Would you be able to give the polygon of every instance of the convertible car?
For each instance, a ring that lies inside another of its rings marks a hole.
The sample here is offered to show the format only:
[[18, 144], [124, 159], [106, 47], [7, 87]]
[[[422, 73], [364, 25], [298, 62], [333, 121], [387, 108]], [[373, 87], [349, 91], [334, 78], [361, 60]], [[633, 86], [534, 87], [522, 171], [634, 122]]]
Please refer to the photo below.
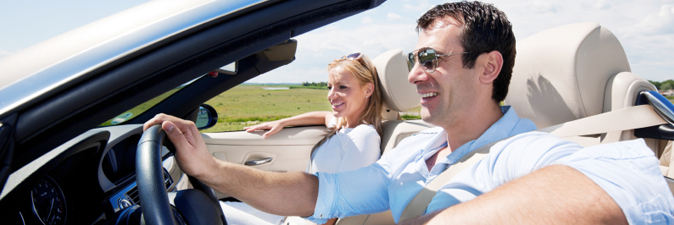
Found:
[[[4, 224], [227, 224], [217, 201], [228, 197], [183, 174], [172, 157], [172, 146], [156, 128], [143, 133], [142, 124], [160, 112], [192, 120], [203, 129], [217, 123], [217, 112], [206, 101], [254, 77], [293, 62], [298, 43], [293, 37], [382, 4], [385, 0], [303, 0], [281, 1], [247, 0], [195, 1], [152, 1], [61, 35], [0, 60], [0, 212]], [[530, 118], [540, 127], [588, 146], [605, 142], [644, 138], [662, 162], [662, 175], [673, 176], [666, 142], [674, 138], [671, 125], [673, 116], [671, 103], [663, 99], [647, 81], [632, 73], [621, 45], [612, 33], [597, 23], [581, 23], [564, 26], [545, 31], [518, 42], [518, 56], [509, 95], [504, 104], [513, 105], [521, 116]], [[312, 146], [326, 134], [322, 127], [291, 127], [267, 139], [261, 139], [261, 133], [232, 132], [202, 133], [213, 157], [267, 171], [305, 171]], [[405, 78], [408, 71], [403, 51], [394, 49], [374, 58], [384, 89], [384, 132], [381, 149], [384, 154], [405, 137], [432, 126], [420, 120], [401, 120], [399, 113], [419, 106], [419, 96]], [[626, 119], [620, 116], [578, 132], [561, 133], [567, 123], [632, 108], [642, 104], [648, 108]], [[387, 224], [394, 223], [389, 212], [340, 219], [339, 224]], [[651, 123], [616, 127], [608, 125], [654, 116], [661, 119]]]

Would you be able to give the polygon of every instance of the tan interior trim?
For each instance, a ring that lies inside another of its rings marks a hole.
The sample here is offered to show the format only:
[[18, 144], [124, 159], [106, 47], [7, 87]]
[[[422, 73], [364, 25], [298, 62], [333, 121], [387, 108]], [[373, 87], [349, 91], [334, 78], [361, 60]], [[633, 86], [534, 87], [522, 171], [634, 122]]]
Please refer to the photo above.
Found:
[[[539, 131], [548, 132], [560, 137], [577, 136], [599, 134], [616, 131], [631, 130], [639, 128], [648, 127], [668, 123], [656, 113], [650, 105], [640, 105], [638, 106], [628, 107], [571, 121], [542, 129]], [[640, 118], [637, 120], [629, 118]]]

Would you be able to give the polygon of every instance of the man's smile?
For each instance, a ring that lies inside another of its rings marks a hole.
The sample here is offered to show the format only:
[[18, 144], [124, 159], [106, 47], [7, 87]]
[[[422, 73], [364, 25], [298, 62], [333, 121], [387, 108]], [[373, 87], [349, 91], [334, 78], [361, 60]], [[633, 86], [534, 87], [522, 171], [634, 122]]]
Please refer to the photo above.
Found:
[[438, 96], [438, 93], [436, 92], [431, 92], [427, 93], [421, 94], [422, 99], [432, 98], [433, 97]]

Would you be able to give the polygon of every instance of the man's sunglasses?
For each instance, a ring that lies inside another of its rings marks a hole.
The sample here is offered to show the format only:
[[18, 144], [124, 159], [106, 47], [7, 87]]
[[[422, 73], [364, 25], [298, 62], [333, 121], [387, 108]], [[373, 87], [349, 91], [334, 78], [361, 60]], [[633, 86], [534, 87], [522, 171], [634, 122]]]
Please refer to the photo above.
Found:
[[424, 70], [429, 73], [433, 73], [436, 69], [438, 65], [438, 58], [443, 57], [462, 54], [469, 53], [467, 52], [454, 53], [446, 54], [439, 54], [433, 49], [429, 47], [425, 47], [409, 53], [407, 57], [407, 61], [410, 72], [415, 65], [418, 57], [420, 65], [424, 68]]

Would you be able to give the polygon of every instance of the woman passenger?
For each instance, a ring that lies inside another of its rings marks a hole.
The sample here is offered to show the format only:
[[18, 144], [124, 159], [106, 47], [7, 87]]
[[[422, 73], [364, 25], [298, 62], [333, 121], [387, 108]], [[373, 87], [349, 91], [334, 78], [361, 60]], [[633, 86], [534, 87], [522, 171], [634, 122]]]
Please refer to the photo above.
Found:
[[[360, 52], [356, 52], [335, 60], [328, 65], [328, 94], [327, 98], [332, 107], [332, 112], [324, 111], [309, 112], [292, 117], [244, 128], [248, 132], [259, 130], [269, 130], [262, 135], [266, 138], [278, 132], [287, 126], [316, 125], [324, 125], [328, 128], [329, 132], [324, 138], [315, 145], [312, 151], [308, 171], [309, 173], [324, 172], [333, 173], [357, 169], [368, 166], [380, 158], [381, 112], [382, 108], [381, 89], [375, 66], [369, 58]], [[235, 216], [224, 210], [229, 222], [230, 218]], [[334, 224], [337, 218], [330, 220], [325, 224]], [[271, 221], [267, 220], [272, 224], [279, 224], [275, 218]]]

